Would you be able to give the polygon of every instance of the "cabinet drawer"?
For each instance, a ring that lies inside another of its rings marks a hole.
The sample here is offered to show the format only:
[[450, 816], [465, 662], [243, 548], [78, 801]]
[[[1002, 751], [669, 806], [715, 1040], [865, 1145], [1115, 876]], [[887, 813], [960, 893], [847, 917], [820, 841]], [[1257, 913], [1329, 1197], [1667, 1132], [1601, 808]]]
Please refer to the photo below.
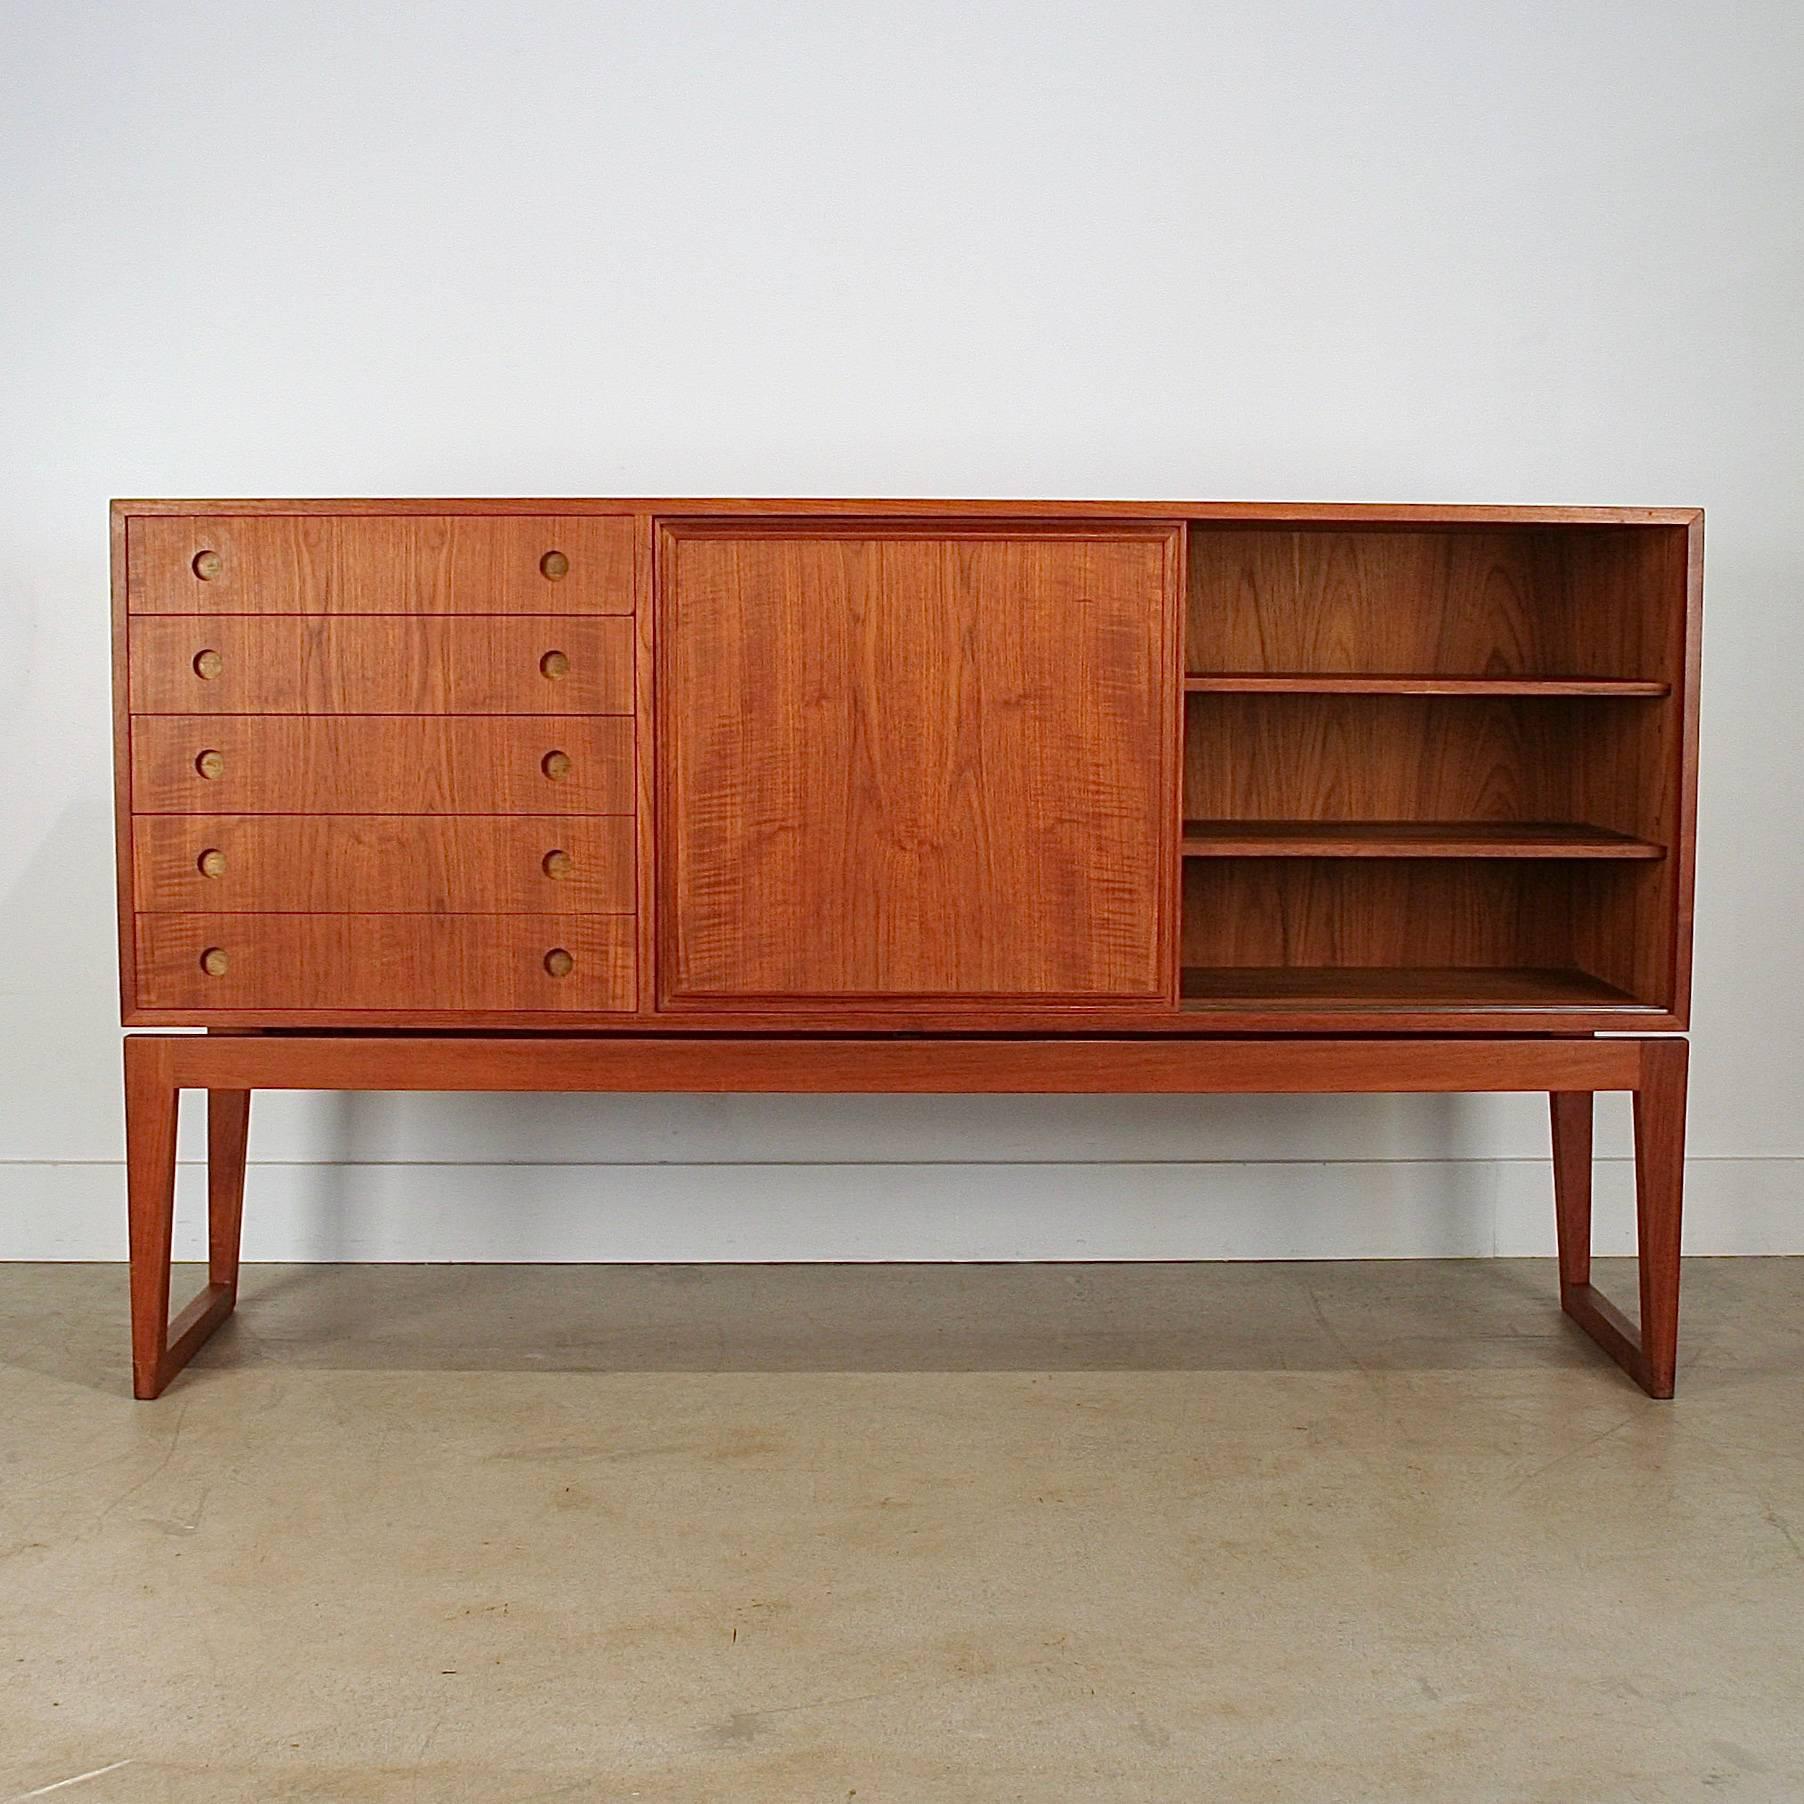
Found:
[[143, 913], [633, 913], [636, 906], [633, 816], [512, 816], [438, 817], [422, 815], [140, 815], [132, 823], [136, 908]]
[[135, 813], [510, 814], [625, 814], [633, 809], [633, 721], [629, 718], [330, 716], [165, 716], [134, 716], [131, 722], [132, 806]]
[[135, 919], [139, 1002], [143, 1008], [181, 1010], [315, 1010], [347, 1015], [388, 1010], [415, 1012], [494, 1010], [559, 1012], [632, 1010], [636, 1001], [634, 917], [561, 914], [509, 915], [286, 915], [142, 914]]
[[133, 613], [629, 613], [633, 610], [634, 526], [630, 515], [510, 516], [437, 515], [133, 516], [127, 523], [127, 599]]
[[400, 616], [137, 616], [129, 629], [130, 707], [138, 713], [213, 713], [630, 714], [633, 707], [633, 627], [631, 617]]

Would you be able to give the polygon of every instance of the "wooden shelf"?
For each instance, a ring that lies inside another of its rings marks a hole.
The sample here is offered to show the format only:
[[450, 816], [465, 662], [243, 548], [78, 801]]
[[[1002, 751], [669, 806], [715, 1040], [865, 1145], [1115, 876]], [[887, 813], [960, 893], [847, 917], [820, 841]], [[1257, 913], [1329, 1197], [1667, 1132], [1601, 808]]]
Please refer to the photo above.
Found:
[[1592, 826], [1545, 823], [1364, 821], [1338, 822], [1280, 820], [1185, 820], [1180, 850], [1187, 858], [1372, 858], [1657, 859], [1665, 855], [1661, 845], [1607, 829]]
[[1203, 673], [1186, 675], [1183, 687], [1190, 693], [1286, 695], [1341, 694], [1502, 697], [1587, 697], [1658, 698], [1670, 695], [1669, 683], [1600, 677], [1558, 676], [1476, 676], [1401, 674], [1264, 672], [1260, 673]]
[[1643, 1010], [1646, 1006], [1615, 986], [1577, 970], [1509, 968], [1184, 967], [1179, 991], [1184, 1010], [1247, 1008], [1305, 1011], [1334, 1009], [1402, 1010], [1427, 1007], [1567, 1008]]

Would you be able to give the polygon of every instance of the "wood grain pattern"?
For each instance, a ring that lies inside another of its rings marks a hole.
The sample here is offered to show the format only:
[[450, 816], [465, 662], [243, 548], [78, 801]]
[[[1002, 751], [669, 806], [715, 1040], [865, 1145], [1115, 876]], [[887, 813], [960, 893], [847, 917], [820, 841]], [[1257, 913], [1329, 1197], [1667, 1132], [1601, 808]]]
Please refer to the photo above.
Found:
[[1185, 820], [1181, 851], [1188, 857], [1487, 858], [1649, 860], [1664, 856], [1661, 846], [1607, 829], [1558, 823], [1367, 821], [1326, 824], [1288, 820]]
[[139, 615], [130, 624], [131, 710], [141, 714], [631, 714], [633, 710], [633, 626], [630, 617]]
[[1555, 1091], [1550, 1093], [1550, 1128], [1555, 1197], [1558, 1262], [1562, 1294], [1589, 1284], [1591, 1275], [1594, 1096], [1590, 1091]]
[[638, 967], [641, 974], [641, 1009], [649, 1014], [656, 1006], [660, 915], [656, 795], [655, 791], [657, 696], [655, 629], [657, 612], [654, 593], [656, 520], [649, 512], [634, 514], [635, 551], [636, 789], [638, 849]]
[[[353, 1019], [366, 1010], [402, 1009], [425, 1014], [491, 1009], [528, 1009], [553, 1015], [575, 1010], [631, 1010], [637, 999], [633, 917], [593, 915], [162, 915], [139, 917], [140, 995], [147, 1005], [205, 1012], [220, 1008], [327, 1009]], [[567, 976], [554, 976], [546, 967], [546, 956], [561, 948], [575, 961]], [[214, 947], [226, 954], [226, 970], [216, 977], [203, 970], [203, 954]]]
[[1203, 673], [1395, 673], [1468, 677], [1606, 677], [1659, 682], [1667, 677], [1641, 640], [1641, 609], [1618, 615], [1588, 590], [1598, 564], [1636, 564], [1642, 544], [1683, 533], [1512, 531], [1291, 531], [1222, 529], [1190, 532], [1186, 668]]
[[133, 1392], [139, 1398], [153, 1397], [161, 1391], [170, 1298], [178, 1094], [167, 1042], [131, 1036], [123, 1043]]
[[128, 616], [126, 592], [126, 516], [116, 503], [110, 513], [109, 585], [110, 589], [111, 684], [116, 939], [118, 960], [118, 986], [121, 1022], [130, 1022], [138, 1012], [135, 991], [136, 957], [132, 887], [131, 815], [131, 753], [129, 701]]
[[[633, 811], [633, 721], [627, 718], [337, 716], [135, 716], [132, 725], [132, 804], [137, 813], [252, 813], [607, 814]], [[219, 752], [223, 770], [212, 781], [200, 775], [196, 760], [209, 749]], [[546, 775], [545, 759], [560, 752], [571, 761], [563, 781]]]
[[1641, 837], [1657, 838], [1636, 814], [1596, 817], [1578, 812], [1572, 786], [1576, 709], [1621, 716], [1622, 707], [1557, 701], [1370, 696], [1301, 696], [1278, 698], [1204, 695], [1186, 705], [1185, 815], [1195, 818], [1353, 822], [1368, 820], [1499, 823], [1590, 821]]
[[235, 1300], [239, 1282], [242, 1220], [247, 1164], [251, 1090], [217, 1088], [207, 1091], [209, 1284], [226, 1290]]
[[1500, 860], [1375, 860], [1324, 858], [1272, 859], [1187, 860], [1184, 873], [1184, 966], [1400, 968], [1445, 967], [1559, 969], [1574, 967], [1570, 904], [1573, 865], [1563, 862]]
[[632, 816], [218, 815], [171, 814], [138, 816], [133, 837], [138, 905], [144, 913], [560, 913], [631, 914], [636, 910], [635, 821]]
[[730, 999], [1155, 996], [1171, 992], [1168, 904], [1174, 832], [1169, 786], [1176, 698], [1172, 533], [1118, 529], [1096, 534], [1009, 532], [671, 528], [661, 542], [659, 759], [661, 770], [665, 1001], [672, 1006]]
[[1643, 1048], [1643, 1080], [1633, 1096], [1633, 1112], [1636, 1176], [1641, 1351], [1645, 1364], [1644, 1385], [1655, 1398], [1670, 1398], [1675, 1391], [1681, 1266], [1681, 1239], [1689, 1048], [1684, 1040], [1672, 1040]]
[[[374, 514], [336, 509], [262, 513], [216, 510], [193, 516], [153, 513], [127, 508], [128, 604], [133, 613], [375, 614], [434, 613], [614, 614], [630, 612], [633, 604], [633, 529], [625, 513], [486, 514], [442, 503], [439, 513]], [[553, 551], [568, 559], [568, 573], [553, 581], [540, 566]], [[194, 563], [210, 555], [218, 560], [214, 575], [203, 581]]]
[[995, 1038], [901, 1034], [825, 1037], [684, 1033], [531, 1036], [318, 1035], [132, 1036], [127, 1046], [157, 1048], [177, 1084], [206, 1088], [413, 1091], [832, 1094], [1358, 1094], [1634, 1089], [1649, 1051], [1667, 1043], [1627, 1037], [1603, 1039], [1525, 1036], [1312, 1038], [1308, 1037], [1150, 1039], [1104, 1035]]

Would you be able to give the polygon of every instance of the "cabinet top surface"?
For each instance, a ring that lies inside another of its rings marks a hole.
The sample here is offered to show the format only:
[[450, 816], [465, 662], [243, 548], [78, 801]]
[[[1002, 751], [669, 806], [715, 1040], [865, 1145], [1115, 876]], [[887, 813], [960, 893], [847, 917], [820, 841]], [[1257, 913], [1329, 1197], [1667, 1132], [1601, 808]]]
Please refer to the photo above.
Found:
[[569, 497], [117, 499], [111, 503], [114, 516], [506, 513], [555, 514], [646, 512], [663, 515], [722, 514], [850, 517], [1183, 519], [1247, 524], [1471, 526], [1689, 526], [1702, 520], [1703, 509], [1692, 507], [1594, 507], [1247, 501], [1174, 501], [1022, 498], [1016, 499], [702, 497]]

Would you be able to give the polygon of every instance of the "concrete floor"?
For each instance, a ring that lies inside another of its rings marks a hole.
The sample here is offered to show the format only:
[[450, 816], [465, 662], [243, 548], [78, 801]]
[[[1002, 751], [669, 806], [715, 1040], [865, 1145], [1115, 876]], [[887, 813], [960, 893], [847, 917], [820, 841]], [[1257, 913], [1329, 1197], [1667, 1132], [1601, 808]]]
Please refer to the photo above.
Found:
[[533, 1799], [909, 1804], [1154, 1800], [1591, 1804], [1804, 1799], [1804, 1259], [1690, 1266], [1679, 1401], [1651, 1404], [1558, 1318], [1543, 1262], [1133, 1267], [251, 1268], [239, 1314], [159, 1404], [128, 1400], [124, 1274], [116, 1267], [0, 1267], [0, 1801], [405, 1800], [513, 1804]]

